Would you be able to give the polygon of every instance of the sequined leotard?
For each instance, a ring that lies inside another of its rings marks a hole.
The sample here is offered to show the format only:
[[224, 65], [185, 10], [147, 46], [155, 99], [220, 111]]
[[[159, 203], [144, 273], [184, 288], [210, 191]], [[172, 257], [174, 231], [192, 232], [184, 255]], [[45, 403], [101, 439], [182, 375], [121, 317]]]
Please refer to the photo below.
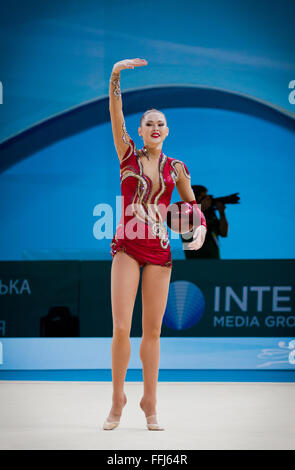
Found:
[[[169, 238], [165, 223], [166, 210], [170, 203], [173, 190], [179, 177], [176, 167], [176, 163], [180, 163], [186, 177], [191, 179], [186, 165], [182, 161], [168, 157], [162, 152], [159, 158], [158, 168], [160, 183], [160, 189], [152, 195], [153, 184], [150, 178], [143, 173], [142, 156], [142, 150], [137, 150], [133, 140], [129, 138], [129, 147], [120, 163], [120, 173], [122, 200], [122, 215], [111, 243], [111, 254], [113, 258], [117, 252], [122, 250], [138, 261], [139, 265], [153, 264], [172, 267], [172, 262]], [[153, 211], [148, 211], [148, 205], [152, 205]]]

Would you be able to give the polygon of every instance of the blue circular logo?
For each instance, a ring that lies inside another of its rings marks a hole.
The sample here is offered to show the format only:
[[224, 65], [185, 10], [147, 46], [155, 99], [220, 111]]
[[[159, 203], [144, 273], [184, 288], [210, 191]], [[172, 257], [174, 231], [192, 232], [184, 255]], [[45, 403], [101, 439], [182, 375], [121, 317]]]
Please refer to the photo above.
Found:
[[163, 324], [168, 327], [175, 330], [181, 330], [189, 328], [196, 324], [199, 321], [203, 314], [205, 309], [205, 300], [202, 292], [194, 283], [186, 281], [174, 281], [170, 286], [166, 309], [163, 319]]

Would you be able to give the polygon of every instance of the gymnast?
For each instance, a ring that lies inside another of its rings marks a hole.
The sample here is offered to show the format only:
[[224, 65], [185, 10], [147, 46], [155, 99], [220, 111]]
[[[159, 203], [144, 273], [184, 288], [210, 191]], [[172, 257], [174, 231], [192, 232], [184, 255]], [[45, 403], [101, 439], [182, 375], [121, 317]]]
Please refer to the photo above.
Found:
[[[147, 65], [147, 60], [137, 58], [123, 60], [114, 64], [110, 78], [109, 91], [109, 105], [114, 143], [120, 163], [120, 175], [122, 199], [122, 214], [111, 243], [112, 266], [111, 271], [111, 296], [113, 327], [113, 334], [111, 350], [112, 358], [112, 381], [113, 389], [111, 410], [103, 425], [103, 429], [108, 430], [115, 429], [119, 424], [122, 410], [128, 400], [124, 392], [124, 383], [131, 352], [130, 335], [132, 316], [142, 268], [142, 337], [140, 347], [140, 357], [143, 367], [143, 395], [140, 402], [140, 406], [145, 415], [147, 430], [165, 430], [158, 422], [156, 409], [157, 387], [159, 368], [161, 326], [167, 302], [172, 265], [169, 237], [164, 223], [165, 215], [161, 208], [169, 206], [173, 190], [176, 185], [181, 200], [193, 205], [200, 218], [200, 223], [195, 229], [192, 242], [188, 245], [189, 249], [199, 250], [204, 242], [207, 228], [205, 218], [197, 205], [191, 185], [191, 179], [187, 166], [180, 160], [168, 157], [162, 151], [163, 142], [168, 135], [169, 131], [164, 113], [154, 108], [147, 110], [141, 117], [138, 133], [143, 140], [143, 147], [138, 150], [127, 132], [122, 107], [122, 101], [120, 85], [120, 71]], [[134, 237], [134, 220], [136, 220], [138, 236]]]

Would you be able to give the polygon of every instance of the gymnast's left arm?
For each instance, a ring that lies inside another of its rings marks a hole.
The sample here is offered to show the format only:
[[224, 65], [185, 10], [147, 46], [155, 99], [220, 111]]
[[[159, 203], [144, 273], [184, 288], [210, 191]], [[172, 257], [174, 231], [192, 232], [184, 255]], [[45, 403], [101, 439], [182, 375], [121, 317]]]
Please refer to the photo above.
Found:
[[194, 231], [193, 237], [193, 241], [187, 245], [189, 249], [197, 250], [201, 248], [205, 240], [207, 229], [206, 220], [204, 215], [199, 208], [195, 199], [194, 193], [191, 187], [191, 178], [188, 170], [185, 164], [179, 161], [180, 162], [175, 164], [177, 173], [176, 185], [177, 189], [182, 201], [188, 202], [193, 205], [194, 209], [199, 217], [200, 223]]

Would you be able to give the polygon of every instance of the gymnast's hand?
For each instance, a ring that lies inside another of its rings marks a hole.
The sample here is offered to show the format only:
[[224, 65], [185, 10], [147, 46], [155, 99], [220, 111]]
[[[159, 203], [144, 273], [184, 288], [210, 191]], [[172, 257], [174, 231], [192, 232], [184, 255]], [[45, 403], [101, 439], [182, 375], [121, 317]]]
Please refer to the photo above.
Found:
[[199, 225], [201, 226], [197, 227], [193, 235], [193, 241], [191, 242], [187, 245], [189, 249], [192, 249], [197, 250], [201, 248], [205, 240], [205, 238], [207, 230], [205, 226], [203, 225]]
[[133, 59], [126, 59], [118, 62], [114, 64], [113, 68], [113, 72], [116, 73], [117, 73], [124, 69], [128, 69], [129, 68], [134, 69], [134, 67], [138, 67], [140, 66], [147, 65], [148, 62], [144, 59], [137, 58]]

